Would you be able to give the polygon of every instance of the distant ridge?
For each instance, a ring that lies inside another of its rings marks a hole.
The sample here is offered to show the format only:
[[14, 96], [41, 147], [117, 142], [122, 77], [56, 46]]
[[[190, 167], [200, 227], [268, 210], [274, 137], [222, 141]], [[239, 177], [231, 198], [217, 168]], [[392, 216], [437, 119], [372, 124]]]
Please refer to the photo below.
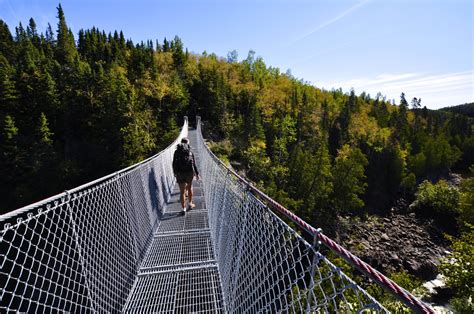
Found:
[[439, 109], [441, 111], [445, 111], [462, 114], [466, 115], [469, 117], [474, 118], [474, 102], [470, 103], [467, 103], [460, 105], [449, 107], [447, 107]]

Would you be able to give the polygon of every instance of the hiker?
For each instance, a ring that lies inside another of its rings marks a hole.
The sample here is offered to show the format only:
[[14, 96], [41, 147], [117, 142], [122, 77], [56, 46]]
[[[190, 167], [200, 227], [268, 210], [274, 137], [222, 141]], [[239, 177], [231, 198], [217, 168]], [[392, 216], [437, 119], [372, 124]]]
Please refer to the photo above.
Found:
[[173, 171], [180, 189], [180, 198], [181, 206], [183, 209], [183, 213], [186, 213], [187, 208], [185, 205], [185, 192], [187, 191], [189, 205], [189, 209], [193, 209], [195, 205], [192, 201], [193, 196], [192, 185], [193, 177], [196, 176], [196, 179], [199, 180], [199, 174], [195, 162], [194, 154], [191, 151], [188, 138], [183, 138], [177, 146], [176, 150], [173, 157]]

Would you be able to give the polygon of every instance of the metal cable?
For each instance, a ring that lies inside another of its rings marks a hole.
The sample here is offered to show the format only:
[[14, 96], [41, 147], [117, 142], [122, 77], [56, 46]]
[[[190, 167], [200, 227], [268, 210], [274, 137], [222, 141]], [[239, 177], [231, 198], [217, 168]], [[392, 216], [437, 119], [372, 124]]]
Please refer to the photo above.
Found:
[[[43, 312], [58, 311], [79, 312], [107, 312], [123, 310], [126, 302], [137, 311], [156, 309], [163, 302], [163, 306], [182, 313], [198, 307], [192, 302], [205, 300], [206, 304], [218, 304], [216, 294], [222, 291], [226, 311], [231, 313], [276, 312], [388, 312], [384, 307], [319, 252], [319, 243], [323, 244], [375, 281], [417, 312], [432, 313], [431, 309], [402, 288], [254, 187], [215, 157], [205, 144], [198, 119], [197, 146], [207, 214], [196, 212], [181, 219], [159, 221], [166, 203], [170, 200], [174, 179], [171, 165], [175, 145], [189, 131], [186, 118], [181, 133], [174, 143], [160, 153], [142, 162], [69, 191], [17, 210], [0, 217], [4, 225], [0, 233], [0, 311]], [[278, 211], [314, 237], [314, 243], [310, 244], [276, 215], [272, 210]], [[132, 289], [143, 291], [145, 295], [160, 295], [159, 299], [150, 299], [151, 307], [146, 306], [137, 294], [129, 294]], [[166, 266], [181, 263], [189, 270], [182, 273], [168, 272], [160, 264]], [[209, 290], [199, 298], [191, 292], [199, 288], [198, 284], [208, 282]], [[179, 261], [170, 260], [176, 257], [172, 248], [175, 242], [182, 250]], [[192, 272], [196, 259], [200, 262], [202, 271]], [[180, 284], [171, 292], [168, 285], [173, 280]], [[218, 273], [213, 268], [211, 261], [211, 255], [216, 258]], [[179, 234], [172, 232], [179, 229], [195, 232]], [[148, 269], [155, 273], [146, 276]], [[196, 299], [190, 303], [185, 300]]]
[[186, 118], [182, 130], [175, 142], [162, 152], [144, 161], [82, 186], [1, 216], [0, 220], [3, 224], [0, 234], [0, 312], [12, 311], [27, 312], [112, 312], [122, 309], [137, 275], [138, 268], [153, 237], [153, 232], [174, 184], [172, 161], [175, 146], [189, 130]]
[[[353, 312], [371, 308], [378, 312], [385, 312], [385, 308], [322, 255], [319, 251], [318, 242], [324, 245], [369, 277], [417, 313], [435, 313], [430, 307], [404, 289], [297, 216], [256, 188], [232, 170], [226, 167], [206, 146], [201, 131], [200, 118], [198, 118], [198, 147], [204, 168], [202, 175], [205, 187], [207, 205], [210, 217], [223, 217], [222, 222], [215, 220], [210, 222], [213, 241], [220, 271], [226, 303], [232, 305], [241, 304], [245, 299], [245, 309], [280, 311], [284, 310], [297, 311]], [[315, 238], [315, 243], [310, 245], [271, 211], [276, 210], [292, 221]], [[244, 309], [231, 307], [238, 312]], [[245, 259], [242, 267], [242, 255]]]

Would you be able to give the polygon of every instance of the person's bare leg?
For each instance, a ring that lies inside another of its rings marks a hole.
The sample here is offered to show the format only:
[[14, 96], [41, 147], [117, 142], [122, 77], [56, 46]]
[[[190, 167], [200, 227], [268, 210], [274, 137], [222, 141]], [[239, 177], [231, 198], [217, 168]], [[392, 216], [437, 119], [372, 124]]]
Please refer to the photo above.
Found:
[[192, 182], [192, 180], [190, 184], [189, 182], [186, 187], [187, 189], [188, 195], [188, 199], [190, 207], [194, 207], [192, 206], [194, 205], [192, 201], [193, 197]]
[[185, 195], [186, 187], [186, 183], [181, 183], [179, 184], [180, 192], [180, 196], [181, 208], [185, 209]]

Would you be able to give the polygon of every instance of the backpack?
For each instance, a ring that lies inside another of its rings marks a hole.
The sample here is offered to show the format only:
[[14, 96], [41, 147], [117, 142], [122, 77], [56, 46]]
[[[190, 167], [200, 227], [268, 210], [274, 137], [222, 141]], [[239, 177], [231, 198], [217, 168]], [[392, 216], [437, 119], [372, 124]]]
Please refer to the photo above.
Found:
[[187, 173], [193, 172], [193, 158], [188, 144], [181, 143], [177, 145], [177, 148], [174, 157], [173, 164], [174, 172]]

